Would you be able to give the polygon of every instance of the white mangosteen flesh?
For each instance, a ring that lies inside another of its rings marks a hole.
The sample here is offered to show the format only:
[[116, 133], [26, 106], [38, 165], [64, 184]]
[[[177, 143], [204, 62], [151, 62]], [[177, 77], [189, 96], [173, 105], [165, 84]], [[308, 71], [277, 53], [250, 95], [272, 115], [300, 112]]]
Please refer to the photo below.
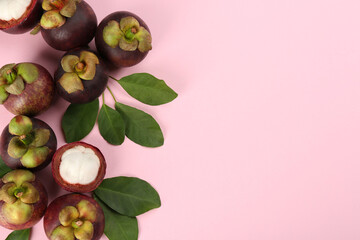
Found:
[[87, 148], [83, 146], [76, 146], [67, 150], [62, 154], [59, 169], [60, 175], [63, 180], [71, 184], [78, 184], [85, 185], [90, 183], [95, 180], [98, 174], [100, 166], [100, 159], [91, 148]]
[[22, 17], [31, 3], [31, 0], [0, 0], [0, 19], [4, 21], [8, 21], [13, 20], [11, 19], [17, 20]]

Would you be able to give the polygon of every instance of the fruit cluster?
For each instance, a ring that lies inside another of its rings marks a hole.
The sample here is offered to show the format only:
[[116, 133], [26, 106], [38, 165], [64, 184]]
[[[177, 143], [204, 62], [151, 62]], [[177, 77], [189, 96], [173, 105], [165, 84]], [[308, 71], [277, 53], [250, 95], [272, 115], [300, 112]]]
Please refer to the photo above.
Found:
[[[98, 24], [95, 13], [88, 3], [82, 0], [2, 0], [0, 4], [0, 29], [13, 35], [31, 31], [31, 35], [40, 32], [46, 43], [55, 49], [67, 52], [61, 58], [54, 76], [37, 63], [27, 62], [6, 65], [0, 68], [0, 103], [10, 112], [16, 115], [4, 129], [1, 135], [0, 146], [0, 225], [9, 229], [16, 230], [11, 235], [16, 238], [17, 234], [29, 236], [29, 229], [44, 216], [44, 228], [48, 239], [70, 239], [93, 240], [100, 239], [104, 231], [109, 239], [119, 239], [120, 235], [127, 239], [136, 239], [138, 232], [136, 216], [161, 205], [159, 195], [151, 185], [138, 178], [120, 177], [104, 179], [107, 165], [104, 157], [98, 147], [79, 141], [90, 132], [97, 119], [101, 134], [108, 143], [119, 146], [124, 140], [125, 135], [131, 140], [143, 146], [156, 147], [163, 145], [163, 137], [160, 127], [152, 117], [142, 111], [118, 102], [108, 86], [109, 77], [115, 80], [134, 98], [148, 105], [159, 105], [172, 101], [178, 95], [162, 81], [149, 74], [134, 74], [118, 80], [106, 74], [106, 70], [132, 66], [141, 62], [152, 48], [152, 37], [149, 29], [143, 20], [133, 13], [122, 11], [115, 12], [107, 16]], [[61, 120], [67, 144], [57, 149], [57, 139], [54, 132], [49, 125], [34, 116], [46, 111], [51, 105], [56, 94], [71, 103]], [[49, 205], [46, 191], [34, 172], [44, 168], [51, 163], [53, 179], [64, 189], [72, 193], [57, 198]], [[104, 103], [104, 89], [109, 90], [116, 103], [114, 110]], [[118, 230], [107, 227], [106, 222], [123, 224], [130, 229], [119, 235]], [[95, 38], [96, 52], [86, 45]], [[103, 105], [99, 113], [99, 97], [103, 95]], [[84, 125], [79, 128], [75, 119], [82, 119]], [[89, 116], [85, 121], [82, 112], [86, 112]], [[93, 193], [92, 197], [83, 194]]]

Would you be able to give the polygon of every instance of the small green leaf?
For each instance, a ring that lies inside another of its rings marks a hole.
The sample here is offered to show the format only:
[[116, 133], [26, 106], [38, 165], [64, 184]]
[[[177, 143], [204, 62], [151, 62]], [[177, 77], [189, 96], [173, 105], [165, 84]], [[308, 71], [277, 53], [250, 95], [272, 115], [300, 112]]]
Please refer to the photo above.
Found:
[[62, 127], [65, 137], [67, 143], [78, 141], [82, 139], [89, 134], [95, 125], [99, 108], [99, 100], [97, 99], [89, 103], [83, 104], [70, 104], [62, 118]]
[[139, 231], [138, 228], [138, 223], [136, 217], [130, 217], [122, 215], [113, 210], [109, 207], [97, 197], [94, 194], [94, 198], [99, 204], [102, 208], [105, 216], [105, 227], [104, 232], [106, 236], [107, 236], [109, 240], [137, 240]]
[[7, 173], [11, 171], [12, 169], [10, 168], [6, 165], [0, 155], [0, 178], [1, 178]]
[[20, 230], [12, 231], [14, 232], [10, 233], [6, 239], [7, 240], [29, 240], [30, 238], [30, 236], [31, 228], [27, 228], [29, 229]]
[[164, 104], [170, 102], [176, 98], [179, 95], [169, 87], [164, 81], [157, 78], [147, 73], [137, 73], [121, 78], [118, 82], [125, 90], [127, 93], [139, 101], [149, 105], [159, 105]]
[[104, 103], [99, 113], [98, 120], [98, 125], [100, 133], [105, 140], [111, 144], [116, 145], [120, 145], [123, 143], [125, 136], [125, 126], [124, 121], [121, 114], [115, 110], [111, 108], [105, 104]]
[[164, 139], [160, 126], [152, 116], [142, 111], [137, 109], [117, 102], [115, 105], [116, 110], [122, 115], [125, 122], [125, 133], [128, 138], [134, 142], [143, 146], [150, 147], [158, 147], [163, 145]]
[[161, 206], [160, 198], [157, 192], [150, 184], [145, 181], [138, 178], [132, 177], [116, 177], [110, 178], [104, 180], [94, 192], [104, 203], [117, 212], [124, 215], [133, 217], [144, 213], [152, 209], [157, 208]]

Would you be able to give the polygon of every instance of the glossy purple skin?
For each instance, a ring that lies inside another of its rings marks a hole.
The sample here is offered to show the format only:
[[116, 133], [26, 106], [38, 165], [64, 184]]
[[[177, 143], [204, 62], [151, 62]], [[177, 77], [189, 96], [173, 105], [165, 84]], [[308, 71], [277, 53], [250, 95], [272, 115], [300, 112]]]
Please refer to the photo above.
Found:
[[79, 194], [68, 194], [59, 197], [54, 200], [48, 207], [44, 216], [44, 229], [46, 234], [49, 239], [54, 229], [60, 225], [59, 217], [59, 213], [64, 207], [69, 206], [76, 206], [77, 203], [84, 199], [95, 205], [97, 211], [96, 215], [96, 220], [93, 224], [94, 230], [93, 238], [90, 240], [99, 240], [103, 234], [105, 225], [105, 219], [103, 211], [100, 205], [92, 198], [85, 195]]
[[5, 32], [12, 34], [21, 34], [27, 32], [31, 30], [38, 24], [43, 13], [42, 5], [41, 7], [42, 1], [40, 0], [33, 0], [32, 3], [28, 9], [27, 14], [18, 20], [9, 22], [5, 22], [0, 20], [0, 29]]
[[[103, 65], [102, 63], [102, 59], [98, 58], [100, 63], [96, 65], [96, 73], [93, 80], [82, 80], [83, 85], [85, 90], [81, 91], [77, 91], [70, 94], [66, 92], [64, 88], [60, 84], [58, 81], [62, 76], [66, 72], [62, 69], [61, 62], [60, 62], [56, 71], [54, 75], [54, 79], [56, 83], [56, 90], [59, 96], [60, 96], [71, 103], [87, 103], [92, 101], [99, 97], [103, 93], [107, 86], [108, 78], [104, 71]], [[92, 51], [88, 48], [78, 48], [68, 52], [63, 56], [69, 55], [73, 55], [80, 56], [80, 51], [89, 51], [97, 54], [96, 52]]]
[[55, 91], [55, 85], [53, 79], [51, 75], [45, 68], [38, 64], [30, 63], [37, 67], [39, 75], [37, 80], [30, 84], [25, 84], [25, 88], [20, 95], [14, 95], [10, 94], [6, 101], [3, 104], [6, 109], [12, 113], [16, 115], [20, 115], [33, 116], [37, 115], [43, 112], [49, 108], [52, 102]]
[[[34, 211], [30, 219], [30, 220], [25, 223], [20, 225], [16, 225], [8, 223], [4, 218], [1, 213], [1, 210], [0, 213], [0, 225], [8, 229], [15, 230], [27, 229], [33, 226], [40, 221], [43, 216], [44, 216], [46, 208], [47, 208], [48, 201], [48, 197], [46, 189], [44, 187], [40, 181], [36, 178], [34, 182], [30, 182], [38, 191], [40, 195], [40, 199], [37, 203], [33, 204], [32, 204], [34, 208]], [[5, 202], [0, 200], [0, 210]], [[0, 183], [0, 189], [4, 184], [1, 180]]]
[[150, 34], [150, 31], [148, 27], [142, 19], [136, 15], [132, 13], [124, 11], [119, 11], [111, 14], [104, 18], [99, 25], [96, 31], [95, 39], [96, 47], [101, 56], [115, 68], [125, 67], [129, 67], [137, 64], [143, 60], [147, 55], [148, 51], [143, 53], [138, 50], [132, 51], [125, 51], [121, 49], [117, 46], [118, 47], [113, 48], [106, 44], [103, 38], [103, 30], [107, 25], [109, 21], [114, 20], [118, 22], [124, 17], [131, 16], [138, 20], [141, 26], [143, 26]]
[[52, 47], [58, 50], [67, 51], [73, 49], [77, 47], [86, 46], [93, 38], [95, 34], [97, 25], [97, 19], [95, 14], [92, 8], [84, 1], [77, 4], [77, 9], [74, 15], [70, 18], [66, 18], [66, 23], [58, 28], [50, 29], [45, 29], [41, 28], [41, 33], [45, 41]]
[[[12, 158], [7, 152], [9, 141], [15, 136], [11, 134], [10, 134], [8, 129], [9, 125], [7, 125], [4, 129], [1, 135], [0, 140], [0, 153], [1, 157], [6, 165], [13, 169], [25, 168], [21, 163], [19, 158], [17, 159]], [[54, 132], [50, 126], [41, 120], [35, 118], [31, 118], [33, 125], [33, 129], [38, 128], [44, 128], [50, 130], [50, 136], [49, 140], [45, 146], [49, 147], [51, 151], [48, 155], [45, 161], [40, 165], [38, 167], [29, 169], [29, 170], [33, 171], [37, 171], [42, 169], [46, 167], [51, 161], [53, 156], [56, 151], [57, 147], [57, 140]]]

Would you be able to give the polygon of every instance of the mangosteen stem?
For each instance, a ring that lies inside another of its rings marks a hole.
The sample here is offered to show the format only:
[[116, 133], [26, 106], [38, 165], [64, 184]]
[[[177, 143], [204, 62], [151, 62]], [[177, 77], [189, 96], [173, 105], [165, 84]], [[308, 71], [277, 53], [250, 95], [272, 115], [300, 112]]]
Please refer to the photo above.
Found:
[[82, 226], [84, 223], [81, 219], [78, 219], [72, 222], [72, 227], [76, 229]]
[[129, 29], [125, 32], [125, 35], [126, 39], [130, 40], [131, 41], [133, 40], [135, 35], [137, 31], [135, 27], [133, 27]]
[[13, 83], [17, 76], [17, 74], [11, 69], [10, 69], [6, 71], [6, 75], [7, 83], [9, 84]]
[[20, 135], [22, 136], [19, 136], [20, 141], [24, 143], [26, 145], [28, 145], [34, 141], [34, 132], [29, 132], [31, 133]]
[[24, 193], [23, 189], [16, 189], [14, 193], [15, 197], [20, 198]]
[[84, 71], [85, 65], [84, 63], [80, 62], [76, 64], [75, 69], [77, 72], [80, 72]]
[[109, 87], [108, 85], [107, 88], [113, 98], [116, 103], [117, 101], [114, 94], [113, 93]]
[[40, 23], [36, 25], [30, 33], [31, 35], [35, 35], [41, 30], [41, 26]]
[[77, 220], [75, 224], [80, 227], [83, 223], [83, 221], [79, 220], [78, 221]]

